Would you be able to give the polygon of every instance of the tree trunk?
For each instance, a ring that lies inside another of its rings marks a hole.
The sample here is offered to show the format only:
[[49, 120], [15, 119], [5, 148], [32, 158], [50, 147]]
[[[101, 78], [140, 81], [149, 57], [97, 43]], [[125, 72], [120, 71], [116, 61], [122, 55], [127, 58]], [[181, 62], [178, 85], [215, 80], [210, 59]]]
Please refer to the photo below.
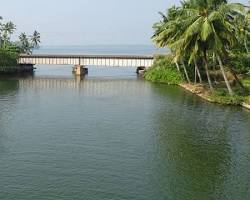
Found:
[[191, 82], [188, 75], [186, 67], [184, 62], [182, 60], [182, 63], [185, 75], [188, 82], [189, 84]]
[[246, 89], [246, 88], [242, 83], [238, 77], [236, 73], [233, 69], [230, 68], [230, 70], [234, 77], [236, 82], [239, 84], [242, 89]]
[[[216, 60], [216, 55], [213, 51], [213, 70], [216, 71], [216, 63], [217, 65]], [[214, 78], [214, 82], [216, 83], [217, 82], [216, 77], [217, 76], [212, 77]]]
[[195, 84], [197, 84], [197, 69], [196, 66], [194, 72], [195, 70]]
[[233, 95], [233, 91], [227, 78], [224, 68], [222, 61], [219, 55], [217, 57], [220, 67], [221, 71], [225, 81], [228, 91], [231, 96]]
[[177, 69], [180, 73], [180, 68], [178, 62], [176, 60], [175, 64], [177, 68]]
[[212, 85], [211, 79], [209, 74], [208, 65], [207, 56], [205, 51], [204, 54], [204, 61], [206, 73], [209, 85], [211, 91], [214, 91], [214, 89]]
[[202, 83], [202, 79], [199, 68], [197, 62], [197, 61], [195, 57], [194, 62], [197, 74], [199, 78], [199, 82]]
[[244, 41], [244, 45], [247, 53], [249, 53], [247, 42], [247, 38], [245, 38]]

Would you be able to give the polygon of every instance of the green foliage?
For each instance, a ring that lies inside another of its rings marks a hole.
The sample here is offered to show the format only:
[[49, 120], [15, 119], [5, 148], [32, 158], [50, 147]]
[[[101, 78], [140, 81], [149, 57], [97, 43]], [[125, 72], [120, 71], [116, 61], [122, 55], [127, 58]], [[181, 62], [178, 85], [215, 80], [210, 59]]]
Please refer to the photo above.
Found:
[[[21, 35], [19, 37], [19, 41], [14, 42], [12, 41], [11, 40], [11, 36], [14, 32], [16, 29], [16, 28], [15, 24], [11, 22], [3, 23], [0, 21], [0, 44], [0, 48], [5, 49], [6, 49], [10, 46], [15, 46], [15, 44], [18, 48], [18, 52], [20, 53], [31, 54], [34, 48], [38, 48], [41, 41], [40, 34], [39, 32], [35, 31], [34, 32], [32, 35], [28, 35], [25, 33], [21, 33]], [[1, 21], [2, 19], [2, 17], [0, 17], [0, 19]]]
[[[218, 63], [229, 93], [233, 96], [233, 92], [225, 73], [224, 62], [230, 51], [236, 47], [244, 45], [246, 53], [248, 50], [248, 43], [249, 25], [247, 21], [246, 8], [242, 5], [238, 3], [230, 3], [226, 0], [185, 0], [187, 1], [182, 1], [181, 6], [172, 8], [168, 10], [167, 15], [163, 15], [163, 20], [155, 24], [154, 28], [155, 32], [152, 38], [154, 43], [159, 47], [167, 47], [171, 49], [175, 58], [175, 62], [181, 63], [185, 72], [189, 72], [184, 74], [188, 82], [193, 79], [195, 72], [201, 71], [205, 71], [211, 92], [214, 90], [213, 81], [210, 77], [210, 72], [215, 69]], [[193, 65], [198, 60], [202, 61], [201, 65], [195, 65], [196, 69], [195, 71]], [[209, 54], [213, 54], [213, 59], [209, 58]], [[215, 66], [212, 68], [209, 66], [211, 65]], [[188, 60], [188, 65], [186, 64]]]
[[160, 56], [156, 58], [155, 59], [154, 63], [152, 67], [146, 71], [145, 75], [145, 79], [153, 82], [164, 83], [169, 84], [176, 85], [180, 84], [183, 80], [182, 76], [178, 71], [175, 66], [172, 62], [172, 58], [170, 57], [164, 56]]
[[243, 96], [233, 95], [234, 96], [229, 95], [224, 91], [217, 91], [213, 92], [210, 98], [215, 102], [220, 104], [227, 105], [241, 105], [246, 99], [247, 98]]
[[41, 43], [40, 38], [41, 40], [40, 33], [36, 31], [35, 31], [34, 32], [30, 39], [31, 41], [31, 46], [34, 48], [38, 48], [39, 46], [40, 41]]
[[0, 68], [8, 67], [12, 67], [17, 66], [17, 62], [18, 54], [15, 52], [4, 49], [0, 49]]
[[248, 96], [245, 101], [247, 104], [250, 104], [250, 96]]
[[242, 81], [244, 85], [250, 89], [250, 78]]
[[27, 54], [31, 54], [32, 52], [32, 48], [33, 48], [31, 44], [27, 35], [25, 34], [27, 33], [21, 33], [20, 37], [19, 35], [19, 40], [18, 45], [20, 49], [21, 53]]
[[230, 64], [233, 69], [238, 73], [240, 74], [244, 74], [250, 71], [250, 54], [241, 53], [237, 53], [239, 54], [236, 54], [230, 57]]
[[34, 32], [32, 36], [28, 36], [24, 33], [22, 33], [19, 37], [19, 41], [15, 42], [11, 41], [11, 35], [15, 32], [16, 28], [15, 24], [10, 21], [11, 22], [4, 23], [2, 22], [2, 18], [0, 15], [0, 73], [5, 73], [16, 72], [17, 70], [18, 64], [17, 60], [20, 53], [22, 53], [31, 54], [33, 49], [38, 47], [40, 42], [40, 35], [41, 34], [36, 31]]
[[[178, 83], [184, 79], [171, 62], [173, 60], [180, 68], [181, 73], [185, 75], [185, 79], [189, 82], [196, 80], [198, 75], [200, 83], [209, 83], [211, 97], [214, 102], [225, 104], [232, 104], [237, 105], [246, 100], [250, 90], [243, 87], [241, 83], [236, 84], [238, 79], [234, 72], [244, 74], [250, 72], [249, 37], [250, 37], [249, 8], [239, 3], [231, 3], [226, 0], [186, 0], [181, 2], [181, 6], [170, 8], [165, 16], [161, 12], [162, 20], [153, 26], [155, 32], [152, 38], [153, 42], [159, 47], [167, 47], [172, 51], [173, 58], [166, 60], [167, 58], [156, 59], [153, 67], [147, 72], [145, 76], [147, 80], [172, 84]], [[243, 85], [249, 85], [248, 80], [244, 80]]]

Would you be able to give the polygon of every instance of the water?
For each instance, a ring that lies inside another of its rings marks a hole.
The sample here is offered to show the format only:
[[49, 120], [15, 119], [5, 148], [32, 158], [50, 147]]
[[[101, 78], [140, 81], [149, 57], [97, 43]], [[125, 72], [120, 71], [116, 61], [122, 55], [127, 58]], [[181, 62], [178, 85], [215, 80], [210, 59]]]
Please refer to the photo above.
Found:
[[124, 46], [116, 45], [90, 45], [88, 46], [43, 46], [39, 49], [34, 51], [34, 54], [63, 54], [84, 55], [134, 55], [149, 55], [167, 53], [170, 51], [167, 49], [157, 49], [156, 47], [149, 45], [122, 45]]
[[35, 75], [30, 77], [8, 78], [0, 78], [0, 200], [6, 200], [80, 199], [97, 200], [128, 200], [132, 199], [145, 200], [204, 200], [243, 200], [250, 198], [250, 112], [238, 107], [226, 107], [208, 103], [178, 87], [149, 83], [136, 76], [133, 68], [90, 68], [90, 75], [81, 80], [71, 75], [71, 66], [38, 66]]

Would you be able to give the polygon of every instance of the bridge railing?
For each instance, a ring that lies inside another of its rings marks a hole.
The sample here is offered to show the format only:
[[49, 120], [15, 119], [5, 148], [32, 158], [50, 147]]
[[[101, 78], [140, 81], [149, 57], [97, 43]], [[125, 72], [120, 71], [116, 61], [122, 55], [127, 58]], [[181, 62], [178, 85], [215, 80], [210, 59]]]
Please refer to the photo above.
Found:
[[111, 66], [132, 67], [136, 67], [140, 66], [149, 67], [153, 64], [154, 57], [152, 56], [125, 56], [119, 55], [115, 56], [111, 55], [21, 55], [19, 59], [19, 63], [22, 64], [35, 64], [33, 65], [39, 64], [44, 65], [42, 64], [49, 65], [75, 65], [96, 66]]

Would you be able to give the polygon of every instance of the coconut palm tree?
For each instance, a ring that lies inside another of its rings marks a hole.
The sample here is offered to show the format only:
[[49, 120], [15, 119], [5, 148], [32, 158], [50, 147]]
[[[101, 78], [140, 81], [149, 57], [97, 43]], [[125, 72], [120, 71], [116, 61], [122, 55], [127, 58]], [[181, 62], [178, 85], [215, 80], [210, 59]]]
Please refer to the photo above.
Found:
[[235, 27], [233, 23], [233, 20], [235, 16], [241, 15], [244, 10], [243, 6], [239, 4], [227, 4], [223, 0], [220, 2], [216, 0], [215, 3], [213, 0], [209, 1], [195, 0], [191, 0], [187, 7], [183, 8], [182, 17], [186, 19], [190, 18], [190, 24], [179, 39], [170, 45], [175, 49], [180, 52], [181, 52], [193, 49], [192, 53], [190, 55], [190, 60], [193, 60], [198, 53], [203, 52], [203, 58], [208, 81], [211, 90], [213, 90], [212, 82], [209, 74], [208, 63], [208, 53], [211, 52], [216, 53], [220, 68], [230, 95], [233, 95], [233, 92], [226, 76], [222, 58], [226, 55], [229, 49], [234, 46], [237, 41], [235, 34]]
[[31, 39], [32, 46], [35, 48], [39, 47], [39, 43], [42, 42], [40, 40], [41, 36], [40, 38], [40, 33], [36, 31], [34, 31], [33, 35], [30, 37]]
[[2, 45], [2, 25], [1, 20], [3, 19], [0, 15], [0, 48]]
[[248, 26], [250, 26], [250, 0], [249, 2], [248, 11], [247, 12], [247, 16]]
[[235, 23], [237, 32], [236, 32], [238, 40], [242, 47], [243, 45], [247, 53], [249, 53], [248, 42], [250, 38], [250, 26], [249, 15], [247, 11], [246, 11], [244, 15], [237, 16], [235, 19]]
[[4, 24], [2, 24], [2, 28], [1, 29], [3, 33], [2, 39], [3, 38], [4, 45], [9, 41], [11, 36], [14, 32], [16, 28], [16, 27], [13, 22], [10, 21]]
[[31, 54], [32, 45], [30, 44], [29, 39], [26, 33], [21, 33], [19, 37], [19, 46], [21, 50], [22, 53]]
[[[174, 42], [172, 41], [176, 41], [179, 38], [183, 31], [183, 27], [180, 26], [179, 22], [180, 12], [180, 8], [174, 7], [173, 7], [169, 9], [168, 8], [167, 15], [165, 15], [161, 13], [160, 14], [162, 17], [162, 21], [159, 22], [155, 24], [154, 25], [153, 27], [155, 31], [154, 35], [152, 37], [153, 42], [159, 47], [171, 47], [168, 45]], [[186, 77], [187, 81], [190, 82], [190, 79], [187, 72], [186, 66], [181, 56], [177, 55], [174, 51], [175, 50], [170, 48], [170, 49], [175, 56], [173, 60], [178, 70], [179, 71], [180, 71], [180, 67], [179, 62], [181, 63]]]

